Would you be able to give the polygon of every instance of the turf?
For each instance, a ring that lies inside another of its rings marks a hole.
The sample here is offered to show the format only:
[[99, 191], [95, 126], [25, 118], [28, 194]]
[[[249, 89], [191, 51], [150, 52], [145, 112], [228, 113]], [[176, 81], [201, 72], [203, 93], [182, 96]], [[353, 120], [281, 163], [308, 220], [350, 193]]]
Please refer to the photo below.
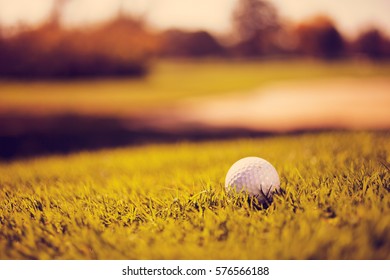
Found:
[[[323, 132], [325, 133], [190, 143], [160, 144], [109, 150], [0, 163], [0, 259], [390, 259], [390, 134], [362, 132]], [[229, 195], [224, 192], [224, 177], [231, 164], [240, 158], [249, 155], [263, 157], [272, 163], [279, 172], [284, 194], [276, 196], [273, 204], [267, 209], [256, 210], [248, 204], [244, 194]]]

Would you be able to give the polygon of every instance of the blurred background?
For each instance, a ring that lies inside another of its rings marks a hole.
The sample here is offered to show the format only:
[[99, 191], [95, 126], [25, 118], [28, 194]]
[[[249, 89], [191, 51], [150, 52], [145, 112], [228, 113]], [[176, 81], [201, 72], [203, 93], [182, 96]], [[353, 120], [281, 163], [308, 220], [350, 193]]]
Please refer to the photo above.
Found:
[[0, 158], [6, 159], [153, 142], [269, 135], [283, 133], [343, 129], [388, 131], [390, 127], [390, 18], [390, 2], [385, 0], [310, 1], [222, 0], [209, 1], [203, 0], [35, 0], [0, 0]]

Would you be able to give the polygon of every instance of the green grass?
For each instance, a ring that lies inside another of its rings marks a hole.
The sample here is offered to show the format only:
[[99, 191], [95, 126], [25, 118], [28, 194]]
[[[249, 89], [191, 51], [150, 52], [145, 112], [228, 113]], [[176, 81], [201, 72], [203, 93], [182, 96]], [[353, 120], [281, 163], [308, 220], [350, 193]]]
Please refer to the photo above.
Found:
[[296, 61], [282, 62], [268, 61], [260, 62], [238, 61], [234, 62], [218, 61], [163, 61], [157, 63], [148, 77], [141, 80], [133, 80], [129, 79], [68, 82], [25, 82], [25, 83], [5, 81], [0, 81], [0, 112], [5, 111], [28, 113], [35, 112], [48, 114], [52, 113], [103, 114], [117, 115], [136, 113], [145, 109], [166, 106], [183, 99], [199, 96], [222, 95], [238, 93], [243, 94], [248, 90], [287, 80], [305, 80], [345, 77], [365, 78], [372, 77], [390, 77], [390, 63], [379, 64], [360, 63], [349, 61], [330, 63], [311, 61]]
[[[10, 162], [0, 164], [0, 259], [390, 259], [390, 142], [389, 133], [338, 132], [252, 139], [242, 139], [210, 142], [151, 145]], [[246, 203], [243, 195], [228, 196], [224, 190], [224, 177], [231, 164], [240, 158], [249, 155], [264, 157], [278, 169], [285, 194], [275, 197], [274, 203], [266, 210], [254, 210]]]

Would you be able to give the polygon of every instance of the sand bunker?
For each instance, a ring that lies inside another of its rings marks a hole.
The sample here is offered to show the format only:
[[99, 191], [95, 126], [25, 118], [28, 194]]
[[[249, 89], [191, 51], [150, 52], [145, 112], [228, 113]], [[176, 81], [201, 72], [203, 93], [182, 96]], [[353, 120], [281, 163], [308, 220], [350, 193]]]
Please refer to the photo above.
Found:
[[159, 120], [173, 126], [200, 126], [220, 128], [242, 128], [254, 130], [275, 132], [325, 128], [358, 129], [390, 129], [390, 78], [384, 78], [360, 79], [344, 78], [339, 79], [321, 80], [306, 82], [299, 81], [287, 82], [253, 91], [249, 93], [237, 93], [224, 98], [219, 97], [187, 100], [174, 111]]

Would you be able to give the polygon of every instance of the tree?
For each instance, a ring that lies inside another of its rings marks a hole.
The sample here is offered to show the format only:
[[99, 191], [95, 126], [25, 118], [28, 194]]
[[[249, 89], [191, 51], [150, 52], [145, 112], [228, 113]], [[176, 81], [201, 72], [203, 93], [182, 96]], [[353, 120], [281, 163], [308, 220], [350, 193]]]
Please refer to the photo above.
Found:
[[49, 21], [50, 22], [55, 25], [59, 25], [60, 18], [65, 5], [70, 1], [68, 0], [55, 0], [50, 16]]
[[194, 57], [217, 56], [222, 56], [224, 53], [224, 49], [213, 36], [209, 33], [205, 31], [201, 31], [189, 32], [173, 29], [175, 30], [168, 30], [162, 34], [161, 56], [182, 57]]
[[265, 53], [273, 43], [272, 41], [275, 34], [279, 27], [279, 21], [276, 9], [270, 2], [262, 0], [240, 0], [238, 5], [233, 14], [233, 23], [235, 36], [238, 40], [238, 49], [245, 55], [260, 55]]
[[345, 45], [343, 38], [333, 23], [328, 17], [322, 16], [318, 16], [310, 20], [299, 25], [296, 30], [296, 33], [299, 41], [298, 46], [299, 51], [303, 54], [321, 58], [326, 59], [335, 59], [341, 57], [343, 54]]
[[386, 54], [386, 48], [387, 43], [385, 38], [382, 34], [378, 29], [373, 28], [364, 32], [360, 34], [355, 43], [355, 47], [358, 53], [362, 54], [372, 59], [379, 59], [383, 58]]
[[0, 44], [0, 76], [16, 78], [66, 78], [112, 76], [141, 76], [147, 74], [150, 59], [158, 49], [159, 43], [155, 35], [151, 33], [139, 22], [130, 18], [121, 17], [91, 29], [69, 30], [62, 29], [60, 25], [50, 22], [38, 28], [27, 30], [5, 40], [4, 44]]

